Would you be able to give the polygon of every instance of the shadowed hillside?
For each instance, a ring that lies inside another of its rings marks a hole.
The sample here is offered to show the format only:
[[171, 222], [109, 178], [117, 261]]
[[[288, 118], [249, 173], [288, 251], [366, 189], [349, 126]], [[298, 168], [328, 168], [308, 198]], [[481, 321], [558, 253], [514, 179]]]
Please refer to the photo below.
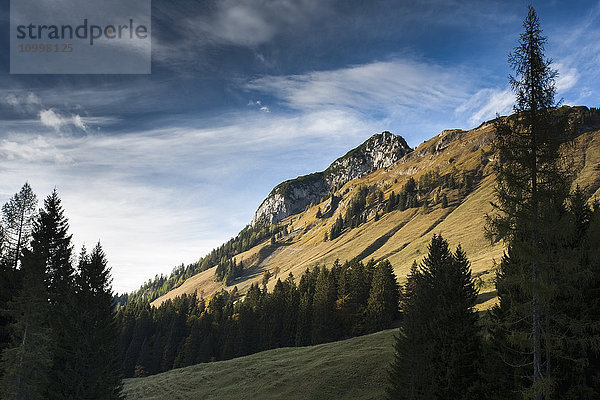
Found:
[[387, 369], [393, 357], [393, 340], [397, 330], [393, 329], [343, 341], [308, 347], [277, 349], [231, 360], [195, 365], [144, 378], [125, 379], [125, 391], [128, 400], [191, 399], [239, 400], [244, 399], [296, 399], [300, 400], [315, 399], [341, 400], [362, 399], [384, 399], [387, 382]]

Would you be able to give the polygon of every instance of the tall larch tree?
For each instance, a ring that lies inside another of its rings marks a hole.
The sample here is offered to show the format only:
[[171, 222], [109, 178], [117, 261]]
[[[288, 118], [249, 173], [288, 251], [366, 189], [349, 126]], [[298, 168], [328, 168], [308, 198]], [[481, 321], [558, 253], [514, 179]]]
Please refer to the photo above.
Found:
[[37, 214], [37, 197], [33, 192], [29, 184], [25, 183], [19, 192], [14, 195], [2, 208], [2, 224], [4, 228], [4, 236], [6, 251], [11, 260], [12, 268], [17, 269], [22, 253], [23, 248], [29, 244], [33, 227], [33, 223]]
[[15, 322], [13, 326], [13, 345], [3, 352], [3, 362], [7, 381], [5, 387], [15, 399], [45, 399], [49, 397], [48, 391], [52, 381], [52, 369], [56, 368], [54, 361], [56, 354], [57, 341], [53, 329], [53, 320], [60, 318], [49, 302], [51, 295], [49, 288], [51, 280], [48, 266], [56, 264], [62, 236], [58, 233], [52, 196], [45, 200], [45, 208], [41, 210], [34, 224], [32, 235], [31, 245], [23, 249], [22, 267], [23, 285], [10, 308]]
[[[8, 304], [14, 297], [19, 290], [21, 279], [21, 272], [18, 268], [20, 263], [23, 251], [29, 244], [36, 214], [37, 199], [29, 184], [25, 183], [19, 192], [14, 195], [2, 208], [2, 215], [0, 223], [0, 285], [2, 289], [0, 293], [0, 310], [8, 309]], [[6, 313], [0, 313], [0, 351], [5, 348], [10, 340], [7, 327], [12, 321]]]
[[[0, 222], [0, 286], [2, 290], [0, 293], [0, 310], [6, 310], [8, 302], [12, 299], [15, 293], [16, 274], [10, 266], [6, 252], [4, 229], [1, 220]], [[4, 313], [0, 312], [0, 353], [8, 344], [10, 340], [8, 330], [8, 326], [10, 322], [10, 318]]]
[[[495, 139], [493, 145], [497, 155], [495, 170], [497, 176], [496, 193], [497, 201], [494, 205], [498, 212], [489, 218], [488, 233], [496, 239], [503, 239], [510, 248], [510, 254], [518, 259], [518, 263], [506, 262], [501, 265], [511, 267], [499, 275], [499, 286], [508, 285], [513, 287], [508, 293], [518, 292], [523, 301], [519, 305], [503, 311], [501, 322], [507, 330], [513, 329], [512, 324], [526, 325], [526, 333], [508, 335], [509, 344], [515, 352], [531, 354], [529, 380], [522, 392], [538, 400], [549, 397], [553, 390], [550, 356], [552, 349], [550, 322], [552, 312], [551, 305], [556, 294], [552, 282], [555, 278], [554, 274], [559, 270], [557, 252], [560, 247], [556, 240], [560, 235], [560, 222], [570, 185], [569, 172], [564, 170], [558, 147], [567, 140], [566, 121], [560, 121], [552, 111], [556, 106], [554, 80], [557, 74], [544, 54], [546, 39], [542, 34], [539, 21], [534, 9], [529, 6], [529, 12], [523, 23], [524, 30], [517, 46], [509, 57], [509, 61], [516, 74], [509, 79], [516, 96], [515, 115], [507, 119], [497, 119]], [[501, 298], [501, 304], [513, 304]]]

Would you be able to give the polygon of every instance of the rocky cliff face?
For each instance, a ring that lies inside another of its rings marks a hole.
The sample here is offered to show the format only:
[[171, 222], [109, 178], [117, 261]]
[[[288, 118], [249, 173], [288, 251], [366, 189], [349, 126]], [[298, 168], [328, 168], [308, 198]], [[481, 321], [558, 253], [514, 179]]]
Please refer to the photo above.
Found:
[[337, 188], [351, 180], [364, 176], [378, 169], [388, 167], [409, 153], [411, 149], [402, 137], [386, 131], [379, 134], [375, 134], [362, 144], [336, 160], [324, 171], [302, 176], [292, 180], [285, 181], [274, 188], [257, 210], [253, 219], [252, 225], [259, 223], [276, 223], [289, 216], [301, 212], [310, 204], [319, 201]]

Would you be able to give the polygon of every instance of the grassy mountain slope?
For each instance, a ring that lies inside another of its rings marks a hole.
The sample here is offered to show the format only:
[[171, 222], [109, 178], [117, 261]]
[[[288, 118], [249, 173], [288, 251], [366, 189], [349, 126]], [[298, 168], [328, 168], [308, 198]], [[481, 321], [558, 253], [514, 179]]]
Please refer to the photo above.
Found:
[[[471, 131], [447, 130], [427, 141], [393, 165], [347, 183], [334, 193], [340, 200], [336, 210], [327, 218], [316, 218], [318, 210], [325, 210], [329, 200], [309, 206], [304, 212], [286, 218], [282, 223], [286, 225], [288, 234], [280, 237], [272, 244], [270, 239], [235, 257], [238, 262], [243, 261], [246, 269], [243, 274], [228, 288], [221, 282], [213, 282], [214, 268], [194, 276], [181, 286], [154, 301], [154, 305], [179, 295], [196, 291], [208, 297], [220, 289], [231, 289], [235, 284], [242, 293], [253, 283], [260, 280], [264, 271], [277, 272], [282, 279], [292, 272], [298, 278], [306, 268], [319, 264], [331, 265], [335, 259], [346, 260], [356, 257], [363, 259], [390, 259], [400, 280], [404, 279], [413, 261], [419, 262], [427, 251], [427, 244], [434, 233], [444, 235], [454, 247], [460, 242], [471, 261], [474, 274], [482, 279], [482, 292], [493, 291], [494, 263], [500, 259], [504, 250], [501, 244], [492, 245], [484, 236], [485, 214], [492, 212], [494, 180], [491, 166], [493, 159], [490, 143], [494, 133], [493, 124], [485, 123]], [[577, 176], [575, 183], [587, 189], [587, 195], [600, 196], [600, 132], [596, 123], [589, 131], [578, 136], [574, 143], [564, 149], [572, 157]], [[469, 183], [467, 188], [452, 188], [442, 185], [435, 186], [419, 199], [428, 206], [384, 213], [385, 203], [394, 191], [397, 195], [411, 177], [418, 181], [424, 174], [433, 174], [440, 177], [451, 176]], [[374, 204], [365, 212], [366, 222], [353, 229], [346, 229], [334, 240], [323, 240], [337, 218], [344, 215], [353, 197], [360, 187], [367, 187], [371, 193], [379, 189], [383, 192], [384, 202]], [[448, 200], [448, 207], [443, 208], [440, 199], [444, 195]], [[268, 286], [272, 288], [277, 279], [271, 279]], [[491, 300], [479, 307], [485, 308], [492, 304]], [[582, 112], [571, 108], [569, 112]]]
[[309, 347], [277, 349], [231, 360], [191, 366], [144, 378], [125, 379], [125, 392], [128, 400], [142, 399], [146, 400], [209, 399], [227, 400], [260, 399], [348, 399], [385, 399], [385, 388], [387, 384], [387, 369], [393, 357], [394, 329], [351, 339]]

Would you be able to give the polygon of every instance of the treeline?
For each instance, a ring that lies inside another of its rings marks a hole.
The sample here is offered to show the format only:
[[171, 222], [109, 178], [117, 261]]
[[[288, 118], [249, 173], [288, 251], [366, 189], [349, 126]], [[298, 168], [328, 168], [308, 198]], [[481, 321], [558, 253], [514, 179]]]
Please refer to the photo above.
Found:
[[212, 251], [197, 262], [186, 266], [182, 264], [174, 268], [169, 277], [161, 274], [143, 284], [138, 290], [128, 294], [121, 294], [116, 298], [120, 305], [137, 302], [151, 302], [182, 284], [189, 278], [214, 266], [221, 265], [214, 279], [226, 281], [226, 279], [233, 280], [241, 273], [241, 269], [231, 269], [232, 258], [238, 254], [250, 249], [268, 238], [285, 232], [285, 227], [280, 225], [256, 224], [255, 226], [247, 225], [238, 235]]
[[56, 189], [45, 199], [43, 208], [36, 211], [37, 199], [29, 185], [25, 185], [2, 209], [3, 216], [0, 232], [0, 261], [1, 301], [0, 348], [2, 355], [0, 366], [0, 393], [4, 399], [122, 399], [119, 351], [110, 274], [105, 255], [99, 242], [89, 254], [84, 246], [80, 252], [77, 264], [73, 263], [74, 256], [66, 218]]
[[164, 303], [156, 309], [147, 303], [133, 303], [118, 311], [123, 364], [122, 369], [125, 376], [142, 376], [202, 362], [228, 359], [278, 347], [312, 345], [389, 328], [398, 315], [399, 289], [391, 264], [387, 261], [362, 263], [357, 260], [343, 263], [335, 262], [331, 268], [317, 267], [304, 273], [298, 283], [291, 274], [283, 282], [279, 279], [270, 293], [266, 289], [268, 278], [264, 279], [262, 285], [254, 284], [242, 299], [236, 288], [232, 292], [220, 291], [208, 301], [195, 295], [179, 297]]

